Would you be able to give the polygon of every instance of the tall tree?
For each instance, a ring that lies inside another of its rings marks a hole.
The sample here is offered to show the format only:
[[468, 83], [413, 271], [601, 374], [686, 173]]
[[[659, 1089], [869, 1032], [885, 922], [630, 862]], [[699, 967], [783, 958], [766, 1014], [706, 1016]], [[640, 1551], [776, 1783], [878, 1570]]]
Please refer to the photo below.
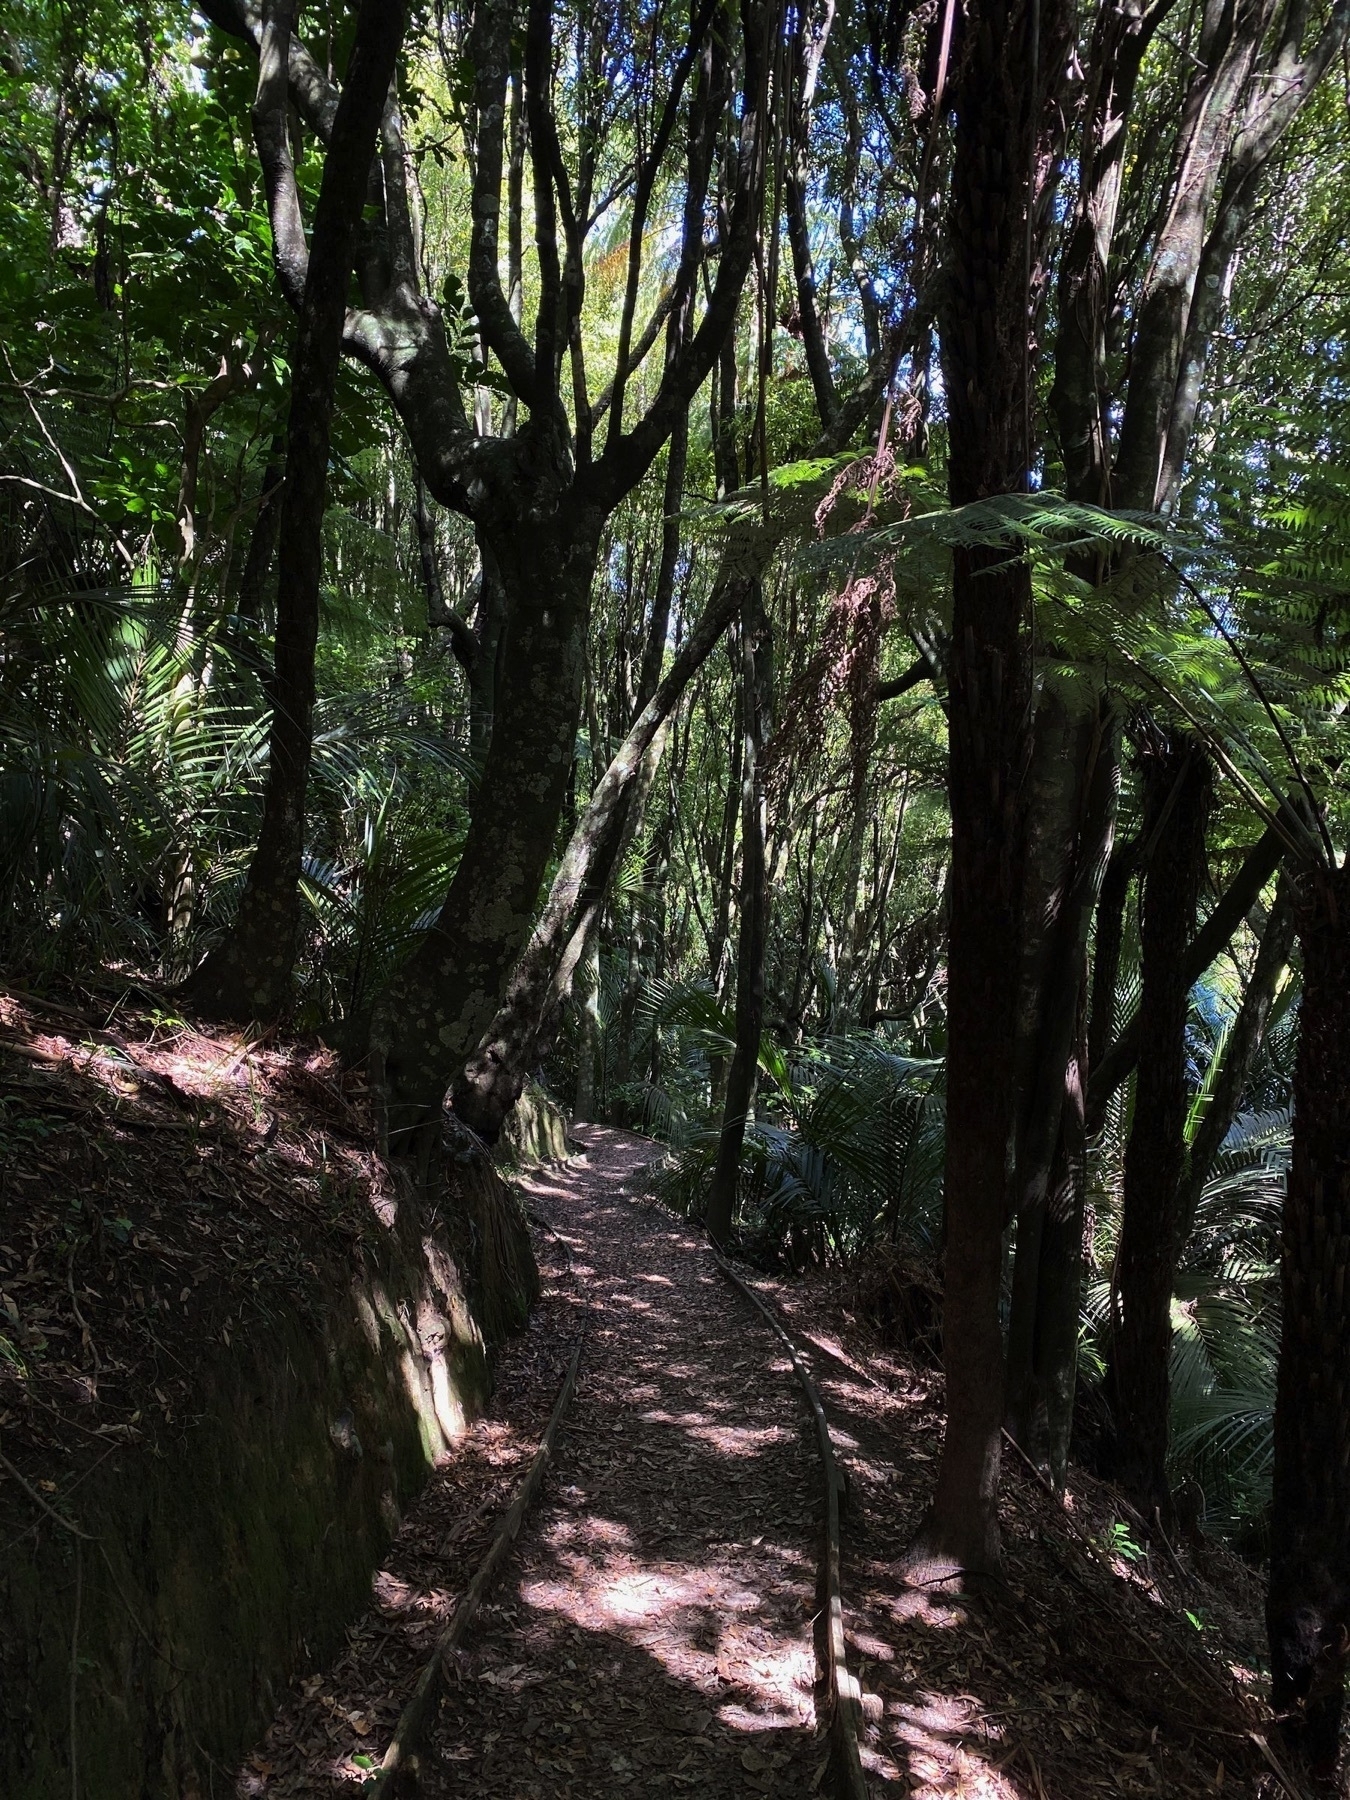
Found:
[[[1224, 314], [1238, 243], [1276, 149], [1345, 39], [1350, 8], [1339, 4], [1315, 24], [1301, 6], [1230, 2], [1185, 13], [1182, 24], [1194, 52], [1179, 76], [1181, 102], [1174, 138], [1159, 135], [1128, 157], [1145, 56], [1176, 2], [1159, 0], [1152, 7], [1103, 5], [1096, 13], [1085, 55], [1075, 198], [1058, 272], [1058, 326], [1051, 397], [1069, 497], [1102, 506], [1175, 512], [1187, 465], [1211, 344]], [[1079, 913], [1079, 944], [1048, 962], [1042, 994], [1023, 1007], [1024, 1044], [1043, 1043], [1042, 1019], [1070, 1015], [1091, 919], [1091, 907]], [[1019, 1154], [1053, 1141], [1060, 1052], [1056, 1046], [1054, 1071], [1040, 1071], [1019, 1138]], [[1099, 1042], [1105, 1063], [1077, 1071], [1088, 1080], [1087, 1130], [1100, 1129], [1107, 1088], [1124, 1077], [1126, 1049]], [[1021, 1239], [1038, 1242], [1042, 1157], [1034, 1157], [1018, 1181]], [[1041, 1334], [1027, 1312], [1037, 1293], [1028, 1271], [1019, 1282], [1015, 1348], [1025, 1371], [1025, 1347]], [[1015, 1374], [1010, 1421], [1021, 1438], [1025, 1375]], [[1112, 572], [1115, 559], [1099, 557], [1074, 568], [1087, 581]], [[1186, 1016], [1173, 1010], [1174, 1044], [1166, 1059], [1175, 1066]], [[1111, 340], [1124, 319], [1128, 356], [1113, 357]], [[1154, 1406], [1165, 1406], [1165, 1370], [1150, 1383]], [[1248, 908], [1278, 859], [1278, 844], [1247, 901]], [[1155, 1440], [1166, 1443], [1165, 1411], [1147, 1427]], [[1054, 723], [1042, 704], [1036, 718], [1037, 741]], [[1053, 1385], [1063, 1390], [1073, 1382], [1067, 1367]], [[1058, 799], [1073, 795], [1076, 783], [1061, 782]], [[1131, 293], [1131, 270], [1143, 266], [1143, 278]]]
[[290, 143], [287, 70], [292, 47], [294, 0], [279, 0], [262, 30], [254, 129], [267, 186], [277, 273], [284, 292], [298, 311], [278, 536], [277, 603], [270, 743], [261, 831], [235, 921], [226, 942], [197, 971], [191, 983], [194, 1002], [207, 1011], [264, 1020], [285, 1007], [300, 927], [300, 876], [312, 734], [325, 506], [333, 409], [357, 230], [366, 198], [378, 126], [386, 105], [403, 33], [404, 9], [388, 0], [363, 0], [340, 98], [334, 107], [312, 233], [306, 237]]
[[1295, 882], [1295, 910], [1303, 963], [1300, 1039], [1294, 1081], [1294, 1143], [1283, 1209], [1281, 1251], [1282, 1322], [1275, 1415], [1270, 1578], [1267, 1603], [1274, 1708], [1284, 1716], [1291, 1748], [1330, 1792], [1335, 1790], [1350, 1619], [1350, 1341], [1344, 1283], [1350, 1258], [1350, 863], [1310, 856]]
[[[382, 124], [380, 223], [360, 260], [361, 304], [348, 310], [343, 347], [382, 382], [406, 429], [427, 489], [439, 502], [465, 514], [495, 558], [504, 590], [507, 621], [495, 694], [494, 723], [463, 855], [437, 920], [377, 1008], [373, 1045], [382, 1073], [391, 1148], [430, 1150], [446, 1088], [489, 1024], [526, 938], [566, 791], [581, 694], [582, 649], [603, 522], [649, 469], [714, 362], [731, 327], [758, 231], [769, 66], [781, 19], [779, 0], [755, 0], [737, 18], [706, 0], [629, 82], [585, 81], [583, 99], [590, 109], [569, 168], [555, 105], [560, 78], [550, 4], [532, 0], [526, 19], [522, 74], [533, 196], [538, 303], [531, 343], [500, 284], [498, 249], [514, 17], [503, 0], [486, 0], [475, 11], [467, 48], [474, 73], [473, 201], [467, 288], [482, 340], [527, 418], [509, 437], [484, 435], [466, 409], [440, 308], [422, 292], [406, 181], [407, 156], [399, 105], [391, 93]], [[597, 188], [616, 97], [631, 109], [641, 152], [631, 173], [627, 266], [613, 378], [592, 401], [581, 331], [587, 235], [605, 209]], [[650, 405], [630, 421], [628, 398], [636, 365], [657, 334], [637, 331], [636, 314], [653, 197], [676, 159], [687, 195], [671, 293], [663, 308], [689, 318]], [[307, 128], [327, 144], [336, 107], [336, 90], [306, 48], [293, 41], [289, 61], [290, 95]], [[720, 154], [726, 156], [726, 230], [706, 303], [698, 308], [705, 198]], [[251, 0], [211, 0], [211, 17], [260, 49], [264, 22]], [[601, 69], [624, 35], [619, 14], [601, 6], [581, 25]]]
[[1132, 1125], [1126, 1153], [1122, 1227], [1114, 1287], [1119, 1314], [1113, 1333], [1113, 1365], [1118, 1439], [1116, 1465], [1120, 1480], [1147, 1519], [1170, 1523], [1170, 1499], [1166, 1474], [1171, 1310], [1187, 1107], [1185, 1028], [1189, 1007], [1187, 955], [1205, 864], [1206, 828], [1212, 790], [1210, 759], [1194, 738], [1146, 723], [1136, 732], [1146, 794], [1143, 828], [1142, 989], [1139, 1013], [1141, 1062]]
[[[1023, 815], [1031, 698], [1030, 568], [1013, 540], [999, 546], [959, 548], [955, 551], [948, 714], [952, 849], [948, 962], [948, 1032], [943, 1337], [948, 1417], [936, 1492], [910, 1556], [915, 1568], [941, 1575], [988, 1570], [998, 1562], [997, 1494], [1004, 1390], [999, 1298], [1003, 1232], [1009, 1213], [1023, 852]], [[1028, 489], [1030, 477], [1034, 324], [1040, 290], [1040, 249], [1059, 166], [1059, 101], [1067, 47], [1068, 9], [1016, 0], [987, 0], [963, 14], [952, 56], [951, 99], [936, 90], [930, 103], [937, 118], [948, 103], [956, 113], [941, 338], [949, 418], [949, 492], [953, 506]]]
[[725, 1244], [731, 1233], [744, 1135], [754, 1096], [763, 1029], [765, 947], [769, 914], [763, 751], [772, 727], [773, 693], [772, 640], [759, 582], [751, 585], [741, 614], [741, 864], [734, 1044], [723, 1103], [720, 1139], [705, 1210], [705, 1226], [716, 1243]]

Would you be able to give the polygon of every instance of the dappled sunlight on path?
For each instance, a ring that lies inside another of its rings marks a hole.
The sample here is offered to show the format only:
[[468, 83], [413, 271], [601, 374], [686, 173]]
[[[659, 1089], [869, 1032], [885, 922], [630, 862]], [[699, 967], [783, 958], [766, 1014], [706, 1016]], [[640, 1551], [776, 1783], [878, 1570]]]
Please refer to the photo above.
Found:
[[772, 1336], [725, 1285], [693, 1233], [636, 1197], [627, 1185], [652, 1148], [624, 1134], [589, 1126], [586, 1158], [525, 1183], [529, 1204], [569, 1246], [577, 1315], [589, 1304], [590, 1325], [578, 1391], [547, 1490], [451, 1684], [433, 1735], [439, 1766], [427, 1771], [427, 1794], [536, 1797], [631, 1792], [801, 1796], [822, 1790], [827, 1754], [815, 1732], [813, 1627], [819, 1528], [813, 1512], [819, 1480], [815, 1449], [788, 1365]]
[[906, 1585], [899, 1572], [932, 1490], [942, 1439], [941, 1370], [881, 1345], [825, 1278], [799, 1282], [756, 1278], [755, 1286], [778, 1305], [811, 1363], [851, 1485], [843, 1537], [843, 1590], [850, 1659], [860, 1678], [868, 1731], [862, 1754], [871, 1793], [915, 1800], [1118, 1800], [1157, 1795], [1172, 1800], [1255, 1792], [1256, 1751], [1219, 1642], [1199, 1636], [1194, 1622], [1201, 1610], [1217, 1615], [1225, 1596], [1198, 1571], [1188, 1572], [1166, 1607], [1142, 1567], [1123, 1571], [1083, 1542], [1082, 1533], [1110, 1528], [1112, 1492], [1076, 1470], [1078, 1531], [1010, 1452], [1002, 1486], [1003, 1576], [960, 1598]]
[[[423, 1800], [609, 1800], [620, 1795], [772, 1796], [792, 1800], [833, 1791], [825, 1743], [816, 1725], [820, 1469], [813, 1431], [779, 1340], [721, 1278], [697, 1233], [641, 1197], [637, 1175], [655, 1147], [621, 1132], [585, 1126], [586, 1156], [524, 1182], [546, 1291], [525, 1335], [504, 1345], [494, 1409], [458, 1442], [404, 1522], [365, 1614], [334, 1665], [301, 1681], [239, 1776], [237, 1793], [263, 1800], [354, 1800], [496, 1529], [537, 1443], [577, 1336], [586, 1333], [579, 1383], [543, 1492], [448, 1678], [421, 1762]], [[877, 1344], [829, 1282], [751, 1279], [779, 1308], [810, 1363], [851, 1488], [843, 1524], [843, 1597], [850, 1666], [861, 1682], [868, 1791], [915, 1800], [1190, 1800], [1255, 1791], [1250, 1722], [1228, 1671], [1243, 1622], [1231, 1607], [1227, 1639], [1212, 1633], [1225, 1594], [1196, 1568], [1164, 1604], [1167, 1569], [1127, 1568], [1083, 1546], [1084, 1531], [1110, 1531], [1111, 1491], [1077, 1473], [1074, 1526], [1014, 1462], [1003, 1485], [1004, 1579], [961, 1598], [906, 1585], [897, 1572], [930, 1492], [941, 1440], [941, 1372]]]

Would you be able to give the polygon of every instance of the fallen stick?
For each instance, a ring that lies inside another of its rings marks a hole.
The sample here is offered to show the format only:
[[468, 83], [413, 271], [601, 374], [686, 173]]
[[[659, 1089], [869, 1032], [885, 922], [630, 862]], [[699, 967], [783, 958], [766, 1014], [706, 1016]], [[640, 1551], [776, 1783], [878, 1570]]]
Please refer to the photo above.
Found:
[[503, 1561], [540, 1486], [551, 1455], [557, 1431], [572, 1396], [581, 1353], [580, 1342], [573, 1351], [555, 1406], [529, 1469], [502, 1524], [445, 1631], [441, 1635], [400, 1718], [379, 1769], [362, 1791], [373, 1800], [392, 1794], [397, 1775], [409, 1767], [417, 1741], [439, 1697], [447, 1655], [461, 1644], [495, 1573]]
[[827, 1669], [830, 1700], [830, 1729], [837, 1761], [838, 1788], [846, 1800], [869, 1800], [860, 1754], [861, 1688], [848, 1668], [843, 1619], [840, 1562], [840, 1504], [844, 1485], [819, 1392], [794, 1342], [771, 1309], [735, 1271], [711, 1242], [709, 1247], [721, 1272], [762, 1314], [787, 1351], [814, 1418], [826, 1488], [826, 1557], [825, 1561]]
[[0, 1468], [19, 1484], [34, 1503], [52, 1520], [78, 1539], [93, 1542], [98, 1540], [79, 1527], [48, 1503], [41, 1493], [37, 1491], [8, 1459], [0, 1453]]

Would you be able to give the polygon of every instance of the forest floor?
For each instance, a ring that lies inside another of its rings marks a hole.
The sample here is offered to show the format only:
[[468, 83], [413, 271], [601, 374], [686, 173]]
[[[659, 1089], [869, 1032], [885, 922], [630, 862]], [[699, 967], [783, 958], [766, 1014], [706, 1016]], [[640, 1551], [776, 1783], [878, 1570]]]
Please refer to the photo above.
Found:
[[306, 1316], [327, 1273], [346, 1264], [368, 1228], [379, 1174], [362, 1078], [343, 1072], [334, 1053], [315, 1043], [246, 1039], [181, 1018], [170, 996], [137, 983], [106, 984], [50, 996], [0, 990], [0, 1452], [16, 1471], [0, 1489], [0, 1512], [7, 1508], [19, 1475], [64, 1510], [80, 1482], [122, 1446], [138, 1444], [163, 1452], [197, 1425], [200, 1359], [282, 1314]]
[[[825, 1743], [816, 1726], [821, 1470], [804, 1404], [776, 1338], [719, 1274], [697, 1232], [647, 1197], [644, 1172], [660, 1148], [623, 1132], [587, 1127], [583, 1157], [523, 1179], [545, 1290], [528, 1330], [499, 1351], [494, 1408], [468, 1431], [409, 1512], [341, 1656], [303, 1676], [236, 1778], [240, 1796], [314, 1800], [357, 1795], [528, 1467], [577, 1337], [585, 1337], [578, 1388], [542, 1493], [455, 1666], [433, 1730], [426, 1795], [508, 1800], [648, 1794], [811, 1796], [831, 1789]], [[163, 1445], [193, 1428], [193, 1358], [258, 1317], [293, 1305], [314, 1277], [284, 1243], [339, 1256], [368, 1203], [373, 1160], [361, 1086], [317, 1046], [232, 1042], [139, 1000], [75, 993], [64, 1003], [11, 992], [0, 998], [0, 1429], [6, 1455], [0, 1502], [77, 1509], [79, 1484], [99, 1461], [134, 1441]], [[842, 1570], [849, 1653], [868, 1723], [863, 1759], [873, 1794], [999, 1800], [1299, 1794], [1274, 1771], [1260, 1696], [1261, 1583], [1255, 1572], [1216, 1546], [1151, 1548], [1112, 1489], [1076, 1470], [1063, 1508], [1009, 1452], [1003, 1486], [1004, 1580], [958, 1602], [904, 1587], [895, 1570], [929, 1493], [941, 1441], [941, 1376], [931, 1359], [887, 1344], [873, 1325], [869, 1296], [843, 1275], [775, 1279], [748, 1273], [808, 1355], [850, 1480]]]
[[[579, 1384], [542, 1497], [453, 1671], [437, 1717], [421, 1792], [496, 1800], [660, 1794], [807, 1796], [831, 1791], [824, 1740], [815, 1729], [819, 1466], [805, 1408], [777, 1340], [721, 1278], [696, 1232], [645, 1197], [642, 1171], [657, 1147], [615, 1130], [579, 1127], [585, 1157], [525, 1180], [546, 1290], [529, 1332], [505, 1352], [494, 1415], [476, 1424], [411, 1514], [344, 1656], [301, 1686], [243, 1772], [239, 1792], [277, 1800], [358, 1793], [533, 1452], [575, 1338], [586, 1334]], [[975, 1598], [947, 1599], [906, 1588], [894, 1568], [921, 1515], [940, 1444], [940, 1375], [879, 1342], [838, 1280], [753, 1280], [808, 1353], [850, 1481], [844, 1545], [844, 1593], [850, 1665], [861, 1678], [868, 1729], [862, 1755], [871, 1792], [939, 1800], [1084, 1800], [1090, 1796], [1299, 1794], [1275, 1769], [1259, 1697], [1260, 1582], [1221, 1549], [1141, 1551], [1112, 1489], [1076, 1473], [1067, 1509], [1013, 1462], [1004, 1482], [1005, 1579]]]

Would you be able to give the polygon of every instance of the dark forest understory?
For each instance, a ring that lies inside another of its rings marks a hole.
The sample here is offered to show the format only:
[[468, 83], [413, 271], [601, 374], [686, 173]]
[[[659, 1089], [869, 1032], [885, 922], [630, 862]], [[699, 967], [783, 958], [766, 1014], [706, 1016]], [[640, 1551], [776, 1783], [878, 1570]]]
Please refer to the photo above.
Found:
[[[723, 1280], [697, 1235], [652, 1196], [653, 1141], [593, 1126], [521, 1183], [544, 1290], [528, 1329], [496, 1352], [494, 1397], [441, 1437], [432, 1362], [424, 1418], [408, 1409], [393, 1463], [376, 1437], [399, 1426], [398, 1380], [382, 1407], [329, 1314], [342, 1265], [370, 1268], [359, 1221], [375, 1206], [361, 1088], [305, 1046], [261, 1049], [124, 1015], [119, 1046], [72, 1045], [73, 1015], [19, 999], [6, 1002], [5, 1071], [49, 1128], [30, 1167], [8, 1184], [5, 1288], [39, 1378], [5, 1386], [7, 1472], [34, 1522], [21, 1541], [51, 1582], [42, 1613], [26, 1614], [11, 1565], [7, 1692], [17, 1721], [8, 1792], [57, 1792], [70, 1742], [82, 1792], [112, 1794], [136, 1779], [107, 1712], [121, 1682], [163, 1683], [151, 1789], [307, 1797], [359, 1791], [509, 1506], [579, 1337], [582, 1366], [551, 1469], [510, 1560], [452, 1666], [421, 1756], [423, 1790], [498, 1795], [639, 1791], [790, 1794], [833, 1790], [819, 1633], [820, 1485], [815, 1436], [781, 1345]], [[942, 1379], [926, 1342], [901, 1343], [892, 1302], [901, 1288], [832, 1275], [770, 1280], [749, 1273], [809, 1359], [850, 1484], [842, 1532], [845, 1646], [862, 1694], [861, 1762], [873, 1794], [1199, 1794], [1251, 1791], [1262, 1772], [1260, 1576], [1222, 1548], [1141, 1549], [1136, 1518], [1112, 1488], [1074, 1468], [1065, 1511], [1025, 1467], [1012, 1471], [1000, 1511], [1009, 1548], [1004, 1580], [962, 1597], [924, 1594], [895, 1579], [941, 1442]], [[126, 1233], [117, 1290], [91, 1266], [72, 1293], [16, 1256], [79, 1172]], [[284, 1305], [297, 1309], [337, 1359], [315, 1385], [295, 1343], [277, 1395], [248, 1402], [249, 1374]], [[196, 1514], [190, 1554], [209, 1564], [214, 1533], [249, 1549], [284, 1543], [286, 1563], [247, 1592], [218, 1565], [194, 1602], [173, 1535]], [[212, 1458], [247, 1459], [250, 1403], [279, 1426], [274, 1480], [257, 1457], [208, 1507], [199, 1489]], [[43, 1733], [44, 1664], [58, 1689], [68, 1682], [76, 1542], [85, 1557], [73, 1736], [65, 1708]], [[230, 1232], [177, 1240], [167, 1195], [204, 1209], [221, 1181], [235, 1187]], [[118, 1466], [164, 1470], [133, 1532]], [[257, 1236], [249, 1210], [286, 1207], [288, 1251]], [[296, 1482], [317, 1457], [308, 1515], [295, 1504]], [[221, 1600], [232, 1592], [249, 1610], [223, 1630]], [[111, 1608], [110, 1630], [90, 1618], [95, 1595]], [[50, 1774], [24, 1774], [38, 1743]], [[92, 1345], [98, 1374], [78, 1374]]]
[[665, 1791], [875, 1795], [1342, 1794], [1350, 1556], [1350, 0], [281, 0], [33, 0], [0, 29], [0, 1776], [5, 1800], [207, 1800], [224, 1794]]

